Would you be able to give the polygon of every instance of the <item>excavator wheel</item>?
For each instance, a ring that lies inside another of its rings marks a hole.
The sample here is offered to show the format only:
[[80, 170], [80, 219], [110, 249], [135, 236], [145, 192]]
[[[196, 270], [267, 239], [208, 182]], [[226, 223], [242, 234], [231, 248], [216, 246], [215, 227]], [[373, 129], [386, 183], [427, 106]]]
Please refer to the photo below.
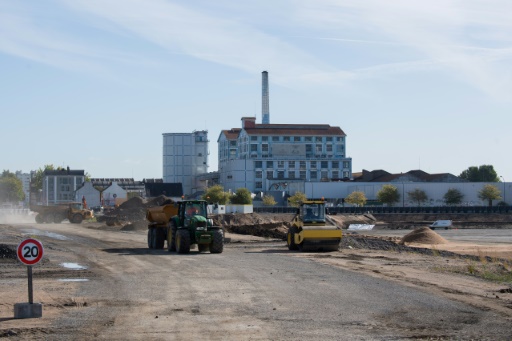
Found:
[[36, 215], [35, 218], [36, 223], [41, 224], [44, 222], [43, 216], [40, 213]]
[[176, 237], [176, 248], [178, 253], [182, 254], [189, 253], [191, 245], [189, 244], [191, 243], [189, 231], [188, 230], [180, 229], [181, 230], [177, 230]]
[[223, 234], [222, 230], [214, 230], [213, 233], [213, 240], [210, 246], [210, 253], [222, 253], [223, 251], [223, 243], [224, 241]]
[[294, 237], [295, 233], [299, 233], [296, 227], [294, 226], [291, 227], [290, 227], [288, 232], [287, 235], [287, 245], [289, 250], [298, 250], [299, 248], [297, 244], [295, 244], [295, 240]]
[[77, 224], [78, 224], [82, 223], [83, 219], [83, 218], [81, 214], [75, 214], [72, 218], [72, 223]]
[[153, 228], [148, 228], [147, 240], [148, 246], [149, 249], [153, 249], [152, 239], [152, 234]]

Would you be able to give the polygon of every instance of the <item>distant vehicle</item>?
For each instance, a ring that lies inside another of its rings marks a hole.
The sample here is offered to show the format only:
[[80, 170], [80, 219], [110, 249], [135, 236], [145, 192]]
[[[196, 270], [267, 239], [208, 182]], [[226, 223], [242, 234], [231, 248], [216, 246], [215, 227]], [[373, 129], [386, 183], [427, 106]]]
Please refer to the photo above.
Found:
[[447, 230], [448, 229], [452, 226], [452, 220], [438, 220], [431, 224], [430, 227], [433, 231], [434, 230], [437, 228], [443, 228]]
[[84, 208], [81, 202], [73, 202], [65, 204], [50, 206], [33, 205], [29, 208], [33, 211], [38, 213], [35, 217], [35, 219], [38, 224], [45, 223], [60, 223], [67, 218], [71, 223], [80, 224], [83, 220], [92, 219], [94, 215], [92, 210], [84, 209]]

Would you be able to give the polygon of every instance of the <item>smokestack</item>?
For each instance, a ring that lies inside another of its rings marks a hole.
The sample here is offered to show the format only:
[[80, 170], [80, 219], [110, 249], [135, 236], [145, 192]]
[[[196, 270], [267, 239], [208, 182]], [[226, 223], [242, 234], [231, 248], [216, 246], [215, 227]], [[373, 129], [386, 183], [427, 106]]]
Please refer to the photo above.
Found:
[[268, 124], [270, 123], [269, 118], [269, 93], [268, 76], [268, 72], [263, 70], [262, 75], [262, 124]]

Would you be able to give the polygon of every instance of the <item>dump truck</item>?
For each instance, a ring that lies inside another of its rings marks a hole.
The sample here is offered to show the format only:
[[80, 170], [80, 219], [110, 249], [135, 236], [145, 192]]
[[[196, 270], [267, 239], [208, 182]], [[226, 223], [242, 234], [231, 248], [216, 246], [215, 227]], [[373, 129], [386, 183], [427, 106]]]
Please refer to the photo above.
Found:
[[167, 236], [168, 227], [172, 217], [178, 214], [178, 209], [179, 205], [173, 201], [169, 200], [159, 206], [147, 208], [146, 214], [146, 218], [149, 222], [148, 227], [148, 235], [147, 239], [148, 243], [148, 248], [153, 249], [160, 249], [164, 248], [165, 243]]
[[168, 228], [167, 239], [167, 248], [169, 252], [188, 253], [197, 245], [199, 252], [205, 252], [209, 250], [212, 253], [223, 253], [224, 237], [223, 229], [219, 226], [214, 225], [212, 219], [208, 218], [207, 207], [207, 202], [203, 200], [184, 200], [179, 203], [178, 214], [172, 218]]
[[71, 223], [80, 224], [83, 220], [92, 219], [94, 215], [92, 210], [84, 209], [84, 208], [81, 202], [69, 202], [71, 203], [50, 206], [38, 205], [33, 205], [29, 207], [31, 211], [37, 212], [35, 219], [37, 223], [60, 223], [67, 218]]
[[287, 245], [289, 250], [314, 251], [334, 251], [338, 250], [342, 235], [342, 231], [340, 227], [332, 224], [326, 220], [326, 208], [324, 200], [308, 200], [300, 203], [299, 207], [287, 232]]

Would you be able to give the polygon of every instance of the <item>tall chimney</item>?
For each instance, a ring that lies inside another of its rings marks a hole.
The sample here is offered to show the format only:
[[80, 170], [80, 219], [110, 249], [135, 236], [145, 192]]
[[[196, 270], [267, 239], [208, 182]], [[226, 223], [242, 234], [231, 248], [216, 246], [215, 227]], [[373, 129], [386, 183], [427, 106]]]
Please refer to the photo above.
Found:
[[269, 93], [268, 76], [268, 72], [263, 70], [262, 75], [262, 124], [268, 124], [270, 123], [269, 116]]

